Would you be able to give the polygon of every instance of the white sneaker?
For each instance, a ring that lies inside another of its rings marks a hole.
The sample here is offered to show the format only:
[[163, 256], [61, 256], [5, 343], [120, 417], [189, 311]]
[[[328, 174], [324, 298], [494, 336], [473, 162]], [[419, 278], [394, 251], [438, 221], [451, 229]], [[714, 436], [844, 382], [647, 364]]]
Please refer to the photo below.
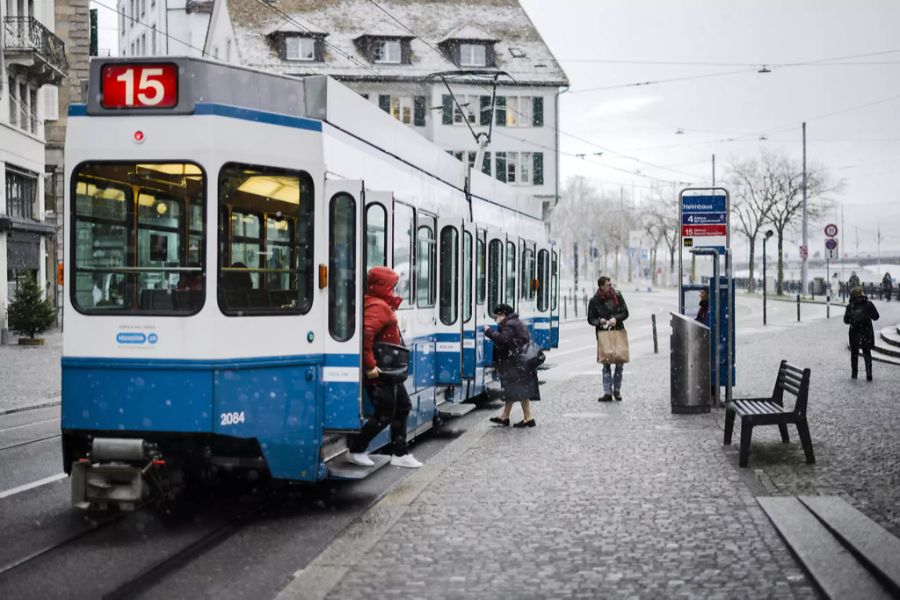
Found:
[[423, 463], [415, 459], [412, 454], [407, 454], [402, 456], [392, 456], [390, 465], [407, 468], [418, 468], [424, 465]]
[[357, 465], [366, 467], [370, 467], [376, 464], [369, 458], [367, 454], [363, 453], [348, 453], [347, 457], [350, 462]]

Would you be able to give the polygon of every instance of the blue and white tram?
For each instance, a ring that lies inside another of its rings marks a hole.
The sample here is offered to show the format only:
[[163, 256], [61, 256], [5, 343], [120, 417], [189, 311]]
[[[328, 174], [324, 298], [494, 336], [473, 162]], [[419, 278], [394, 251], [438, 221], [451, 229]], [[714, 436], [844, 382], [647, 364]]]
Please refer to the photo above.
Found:
[[[537, 202], [482, 174], [473, 173], [467, 196], [465, 170], [461, 163], [335, 81], [324, 77], [292, 79], [194, 59], [104, 59], [91, 62], [87, 104], [70, 106], [66, 144], [65, 247], [67, 251], [66, 328], [63, 353], [62, 422], [65, 469], [72, 474], [73, 503], [80, 506], [116, 504], [128, 508], [155, 489], [163, 491], [212, 468], [255, 469], [277, 479], [312, 481], [348, 474], [337, 467], [349, 434], [359, 430], [366, 407], [361, 382], [361, 313], [366, 269], [387, 264], [400, 273], [400, 328], [413, 353], [413, 370], [407, 384], [413, 404], [409, 425], [411, 438], [430, 428], [438, 415], [483, 392], [491, 377], [489, 343], [481, 333], [491, 307], [502, 301], [513, 305], [545, 348], [557, 345], [557, 253], [547, 239]], [[388, 443], [387, 431], [372, 446]]]

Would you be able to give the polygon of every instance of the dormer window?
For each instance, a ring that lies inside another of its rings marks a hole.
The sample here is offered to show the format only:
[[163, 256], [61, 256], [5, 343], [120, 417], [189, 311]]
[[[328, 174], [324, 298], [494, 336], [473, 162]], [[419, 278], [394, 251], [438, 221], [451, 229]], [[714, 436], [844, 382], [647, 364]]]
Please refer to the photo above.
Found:
[[303, 61], [312, 62], [316, 61], [316, 39], [311, 37], [293, 36], [285, 37], [285, 60], [292, 61]]
[[376, 40], [372, 47], [372, 58], [373, 62], [383, 64], [400, 64], [402, 56], [401, 51], [401, 40]]
[[459, 66], [482, 67], [487, 66], [487, 53], [485, 44], [473, 43], [463, 43], [459, 44], [460, 56]]

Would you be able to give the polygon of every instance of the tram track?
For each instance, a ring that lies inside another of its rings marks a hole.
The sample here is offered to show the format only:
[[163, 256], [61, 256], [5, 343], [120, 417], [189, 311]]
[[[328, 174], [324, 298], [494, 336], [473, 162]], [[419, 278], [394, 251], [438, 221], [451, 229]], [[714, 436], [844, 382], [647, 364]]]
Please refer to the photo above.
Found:
[[26, 446], [33, 444], [60, 438], [62, 434], [55, 434], [51, 435], [21, 442], [19, 442], [5, 446], [0, 446], [0, 452], [14, 449]]

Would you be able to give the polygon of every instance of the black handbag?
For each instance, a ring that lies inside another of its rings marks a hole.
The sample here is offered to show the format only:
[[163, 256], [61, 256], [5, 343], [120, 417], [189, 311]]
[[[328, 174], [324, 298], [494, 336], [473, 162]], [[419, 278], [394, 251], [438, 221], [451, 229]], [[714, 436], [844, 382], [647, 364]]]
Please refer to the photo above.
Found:
[[373, 352], [377, 367], [382, 371], [377, 381], [388, 383], [402, 383], [407, 379], [409, 370], [409, 360], [410, 352], [408, 348], [400, 345], [383, 342], [375, 342], [373, 345]]
[[518, 359], [521, 366], [529, 370], [535, 370], [546, 361], [546, 356], [541, 348], [533, 341], [529, 340], [529, 342], [523, 347], [518, 356]]

